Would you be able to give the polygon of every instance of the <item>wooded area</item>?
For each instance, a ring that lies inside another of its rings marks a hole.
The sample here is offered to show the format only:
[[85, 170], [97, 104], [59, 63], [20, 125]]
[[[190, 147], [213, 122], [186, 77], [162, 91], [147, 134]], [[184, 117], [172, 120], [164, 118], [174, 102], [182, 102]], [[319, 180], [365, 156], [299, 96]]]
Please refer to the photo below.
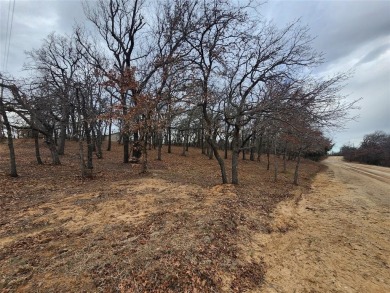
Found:
[[375, 132], [364, 136], [364, 137], [359, 147], [348, 145], [344, 145], [340, 150], [340, 154], [348, 161], [353, 161], [367, 164], [390, 167], [390, 135], [384, 132], [380, 131]]
[[[324, 130], [341, 126], [355, 102], [347, 102], [340, 91], [348, 77], [345, 72], [329, 77], [319, 77], [312, 73], [323, 61], [322, 54], [313, 49], [308, 29], [297, 21], [281, 28], [258, 18], [252, 3], [237, 5], [229, 1], [163, 0], [154, 5], [146, 1], [114, 0], [101, 0], [92, 3], [84, 2], [84, 12], [95, 30], [91, 31], [81, 25], [76, 25], [72, 35], [50, 34], [43, 42], [41, 47], [27, 52], [28, 61], [26, 67], [32, 77], [21, 80], [1, 75], [1, 135], [8, 138], [10, 154], [10, 176], [18, 176], [13, 148], [12, 129], [24, 137], [33, 137], [36, 141], [36, 160], [41, 165], [39, 139], [43, 137], [51, 153], [53, 166], [61, 164], [61, 156], [66, 153], [67, 139], [79, 142], [80, 175], [84, 177], [93, 177], [94, 157], [104, 159], [104, 152], [102, 146], [103, 136], [108, 137], [107, 151], [111, 150], [111, 133], [119, 131], [123, 150], [123, 163], [140, 162], [144, 173], [148, 170], [148, 153], [151, 148], [158, 149], [157, 160], [163, 160], [162, 146], [166, 145], [170, 154], [172, 145], [182, 145], [184, 157], [189, 146], [199, 147], [202, 153], [218, 161], [222, 183], [239, 184], [238, 164], [240, 154], [243, 159], [261, 160], [262, 154], [280, 156], [296, 160], [296, 170], [293, 180], [298, 185], [298, 173], [301, 156], [319, 159], [332, 147], [331, 141], [325, 137]], [[225, 162], [231, 150], [231, 174], [229, 181]], [[274, 163], [275, 181], [279, 167]]]

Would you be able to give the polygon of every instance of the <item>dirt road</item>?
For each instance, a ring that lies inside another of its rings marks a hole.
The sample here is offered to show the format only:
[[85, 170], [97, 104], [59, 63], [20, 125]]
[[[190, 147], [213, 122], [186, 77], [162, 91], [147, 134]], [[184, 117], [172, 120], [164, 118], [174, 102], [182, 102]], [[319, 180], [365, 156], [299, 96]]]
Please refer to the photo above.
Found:
[[343, 162], [340, 157], [330, 157], [324, 162], [328, 167], [327, 171], [317, 175], [310, 193], [302, 195], [299, 201], [297, 199], [280, 205], [275, 213], [274, 229], [280, 231], [288, 231], [272, 233], [268, 236], [258, 234], [256, 240], [259, 250], [266, 251], [265, 261], [268, 265], [264, 292], [390, 292], [390, 168], [384, 168]]

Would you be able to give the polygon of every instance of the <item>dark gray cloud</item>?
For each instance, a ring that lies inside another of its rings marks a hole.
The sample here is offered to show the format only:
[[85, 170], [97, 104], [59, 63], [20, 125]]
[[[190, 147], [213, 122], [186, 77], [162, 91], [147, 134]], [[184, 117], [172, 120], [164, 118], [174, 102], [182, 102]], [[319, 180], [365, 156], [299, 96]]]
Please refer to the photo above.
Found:
[[390, 27], [390, 1], [271, 1], [263, 6], [266, 10], [265, 16], [274, 19], [275, 23], [285, 24], [299, 18], [301, 19], [302, 24], [307, 24], [310, 29], [312, 35], [316, 38], [314, 42], [314, 47], [318, 50], [324, 52], [328, 62], [338, 61], [337, 60], [359, 48], [362, 43], [370, 42], [389, 35]]
[[[7, 72], [13, 75], [19, 75], [23, 74], [22, 70], [23, 64], [26, 59], [24, 52], [40, 47], [43, 39], [51, 33], [56, 32], [60, 34], [71, 34], [76, 18], [82, 22], [85, 20], [80, 1], [76, 0], [56, 1], [58, 0], [28, 0], [20, 1], [16, 0], [14, 13], [11, 40], [7, 68]], [[9, 40], [6, 37], [9, 1], [0, 0], [0, 15], [1, 19], [0, 34], [0, 51], [1, 55], [5, 54], [4, 50], [5, 42]], [[4, 72], [3, 58], [0, 59], [0, 70]]]
[[342, 126], [346, 129], [331, 134], [336, 144], [336, 149], [346, 143], [350, 142], [356, 145], [361, 141], [364, 135], [379, 130], [390, 132], [390, 1], [271, 1], [264, 6], [265, 10], [264, 15], [280, 25], [285, 24], [299, 18], [302, 24], [307, 24], [312, 35], [316, 37], [313, 43], [315, 49], [325, 54], [326, 62], [317, 69], [316, 74], [330, 75], [334, 73], [354, 69], [354, 74], [343, 91], [343, 94], [348, 95], [347, 101], [351, 101], [361, 98], [359, 111], [353, 111], [350, 115], [359, 115], [358, 120], [349, 122]]

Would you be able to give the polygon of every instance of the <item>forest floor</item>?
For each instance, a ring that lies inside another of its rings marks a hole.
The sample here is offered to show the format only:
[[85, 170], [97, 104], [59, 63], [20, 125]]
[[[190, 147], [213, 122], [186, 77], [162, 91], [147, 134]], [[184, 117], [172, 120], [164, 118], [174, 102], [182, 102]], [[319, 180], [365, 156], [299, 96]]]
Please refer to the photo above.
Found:
[[[65, 155], [61, 157], [62, 166], [50, 166], [50, 155], [43, 142], [41, 150], [45, 165], [36, 165], [32, 140], [15, 140], [19, 178], [8, 178], [8, 151], [6, 143], [0, 143], [0, 292], [203, 292], [251, 292], [267, 290], [266, 271], [272, 271], [272, 260], [267, 265], [267, 235], [283, 235], [297, 226], [290, 221], [279, 221], [278, 210], [281, 202], [298, 202], [309, 190], [315, 174], [322, 168], [320, 164], [304, 160], [301, 169], [299, 187], [292, 185], [294, 162], [288, 162], [286, 173], [279, 173], [278, 182], [274, 183], [272, 167], [267, 172], [265, 155], [261, 162], [248, 160], [240, 161], [239, 173], [240, 185], [220, 185], [220, 174], [216, 160], [210, 160], [195, 148], [191, 148], [185, 157], [181, 155], [181, 148], [173, 148], [173, 153], [168, 154], [164, 147], [162, 161], [154, 160], [156, 152], [150, 151], [149, 174], [139, 175], [140, 165], [122, 163], [122, 147], [114, 143], [112, 152], [104, 152], [104, 160], [94, 159], [94, 179], [83, 180], [79, 175], [78, 144], [68, 142]], [[228, 171], [231, 163], [226, 160]]]

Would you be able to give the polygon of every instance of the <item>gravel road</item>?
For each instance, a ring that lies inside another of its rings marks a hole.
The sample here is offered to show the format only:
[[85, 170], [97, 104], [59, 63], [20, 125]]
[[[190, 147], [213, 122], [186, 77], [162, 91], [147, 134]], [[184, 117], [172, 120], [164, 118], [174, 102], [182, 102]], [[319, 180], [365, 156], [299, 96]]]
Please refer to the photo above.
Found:
[[300, 196], [300, 200], [295, 200], [281, 204], [275, 213], [274, 229], [281, 232], [272, 233], [268, 236], [260, 235], [255, 236], [258, 250], [267, 252], [264, 259], [268, 267], [263, 292], [390, 292], [390, 168], [371, 166], [344, 162], [340, 157], [330, 157], [324, 162], [328, 167], [327, 171], [318, 174], [314, 181], [311, 193]]

